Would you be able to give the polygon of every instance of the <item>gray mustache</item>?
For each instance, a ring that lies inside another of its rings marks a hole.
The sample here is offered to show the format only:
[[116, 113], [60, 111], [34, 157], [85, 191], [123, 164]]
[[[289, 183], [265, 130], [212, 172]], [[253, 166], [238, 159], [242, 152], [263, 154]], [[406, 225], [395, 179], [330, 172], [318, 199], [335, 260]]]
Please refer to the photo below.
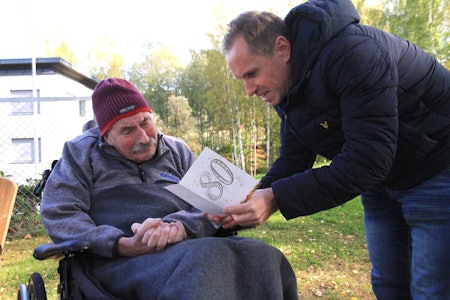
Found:
[[132, 153], [135, 154], [141, 153], [149, 150], [155, 143], [155, 139], [152, 138], [151, 137], [149, 142], [144, 144], [140, 143], [136, 145], [133, 146], [131, 150]]

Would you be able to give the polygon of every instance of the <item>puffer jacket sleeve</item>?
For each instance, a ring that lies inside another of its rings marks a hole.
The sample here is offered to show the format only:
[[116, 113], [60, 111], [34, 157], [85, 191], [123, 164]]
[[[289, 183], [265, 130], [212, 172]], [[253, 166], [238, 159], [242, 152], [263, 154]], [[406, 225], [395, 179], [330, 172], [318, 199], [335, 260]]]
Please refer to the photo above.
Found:
[[363, 191], [383, 181], [390, 172], [396, 153], [398, 128], [397, 95], [397, 87], [398, 81], [394, 51], [388, 51], [387, 47], [374, 39], [364, 36], [355, 35], [350, 37], [345, 37], [341, 40], [337, 39], [328, 45], [322, 54], [319, 67], [323, 81], [338, 100], [340, 104], [342, 128], [345, 140], [340, 152], [334, 157], [331, 166], [299, 172], [289, 177], [272, 182], [272, 187], [280, 210], [287, 219], [310, 214], [337, 206], [352, 199]]
[[314, 152], [299, 141], [289, 129], [286, 124], [286, 122], [283, 118], [283, 111], [278, 111], [278, 112], [282, 118], [280, 125], [280, 135], [281, 141], [280, 156], [273, 164], [271, 168], [261, 180], [260, 188], [265, 188], [270, 187], [273, 182], [279, 179], [287, 177], [299, 172], [306, 170], [312, 167], [317, 153]]

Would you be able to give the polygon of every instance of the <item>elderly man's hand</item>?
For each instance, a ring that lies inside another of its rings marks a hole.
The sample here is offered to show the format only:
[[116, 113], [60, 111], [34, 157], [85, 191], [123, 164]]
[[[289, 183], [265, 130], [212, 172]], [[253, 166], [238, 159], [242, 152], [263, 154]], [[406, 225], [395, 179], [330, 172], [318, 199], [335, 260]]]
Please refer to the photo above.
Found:
[[135, 256], [162, 250], [171, 244], [174, 244], [186, 240], [187, 236], [184, 226], [179, 222], [167, 223], [158, 218], [147, 218], [142, 224], [138, 223], [134, 223], [131, 228], [134, 234], [134, 237], [124, 237], [119, 239], [118, 248], [118, 253], [123, 256]]

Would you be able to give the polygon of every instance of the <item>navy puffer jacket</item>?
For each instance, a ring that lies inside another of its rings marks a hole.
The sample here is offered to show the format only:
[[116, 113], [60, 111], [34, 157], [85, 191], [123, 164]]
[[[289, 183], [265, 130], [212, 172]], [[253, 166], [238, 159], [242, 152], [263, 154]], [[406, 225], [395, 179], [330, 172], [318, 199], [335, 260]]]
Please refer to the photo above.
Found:
[[[285, 19], [293, 34], [292, 43], [291, 65], [294, 84], [289, 93], [275, 109], [282, 119], [280, 132], [282, 145], [280, 155], [262, 181], [262, 187], [272, 186], [281, 213], [288, 219], [310, 214], [337, 206], [377, 185], [382, 185], [393, 189], [404, 190], [420, 183], [450, 166], [450, 72], [429, 55], [413, 44], [398, 37], [375, 28], [359, 24], [359, 15], [351, 2], [347, 0], [321, 1], [312, 0], [292, 9]], [[333, 160], [329, 167], [311, 169], [317, 153]]]

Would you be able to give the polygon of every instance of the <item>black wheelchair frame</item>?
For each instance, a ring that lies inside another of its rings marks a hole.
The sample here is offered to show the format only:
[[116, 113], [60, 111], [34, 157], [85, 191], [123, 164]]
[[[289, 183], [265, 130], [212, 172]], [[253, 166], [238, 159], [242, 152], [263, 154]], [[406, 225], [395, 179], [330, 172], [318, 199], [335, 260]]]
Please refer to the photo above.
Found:
[[[71, 277], [71, 265], [73, 257], [78, 253], [88, 250], [91, 246], [88, 242], [76, 240], [72, 240], [59, 243], [49, 243], [38, 246], [34, 251], [33, 256], [35, 259], [42, 260], [53, 258], [59, 259], [58, 271], [60, 280], [57, 289], [58, 299], [63, 300], [77, 300], [82, 298], [77, 287]], [[47, 296], [44, 281], [40, 273], [35, 272], [31, 274], [27, 284], [21, 284], [18, 289], [18, 300], [46, 300]]]
[[[72, 280], [71, 271], [71, 267], [74, 256], [82, 252], [89, 250], [90, 246], [89, 242], [78, 240], [70, 240], [59, 243], [49, 243], [38, 246], [34, 251], [33, 257], [38, 260], [44, 260], [52, 258], [59, 259], [58, 271], [60, 279], [57, 288], [58, 300], [81, 300], [83, 298], [74, 280]], [[47, 300], [46, 290], [44, 281], [40, 273], [35, 272], [31, 274], [27, 284], [21, 284], [18, 289], [18, 300]], [[238, 234], [238, 230], [247, 229], [243, 227], [237, 227], [230, 229], [219, 229], [215, 236], [220, 237], [233, 236]]]

